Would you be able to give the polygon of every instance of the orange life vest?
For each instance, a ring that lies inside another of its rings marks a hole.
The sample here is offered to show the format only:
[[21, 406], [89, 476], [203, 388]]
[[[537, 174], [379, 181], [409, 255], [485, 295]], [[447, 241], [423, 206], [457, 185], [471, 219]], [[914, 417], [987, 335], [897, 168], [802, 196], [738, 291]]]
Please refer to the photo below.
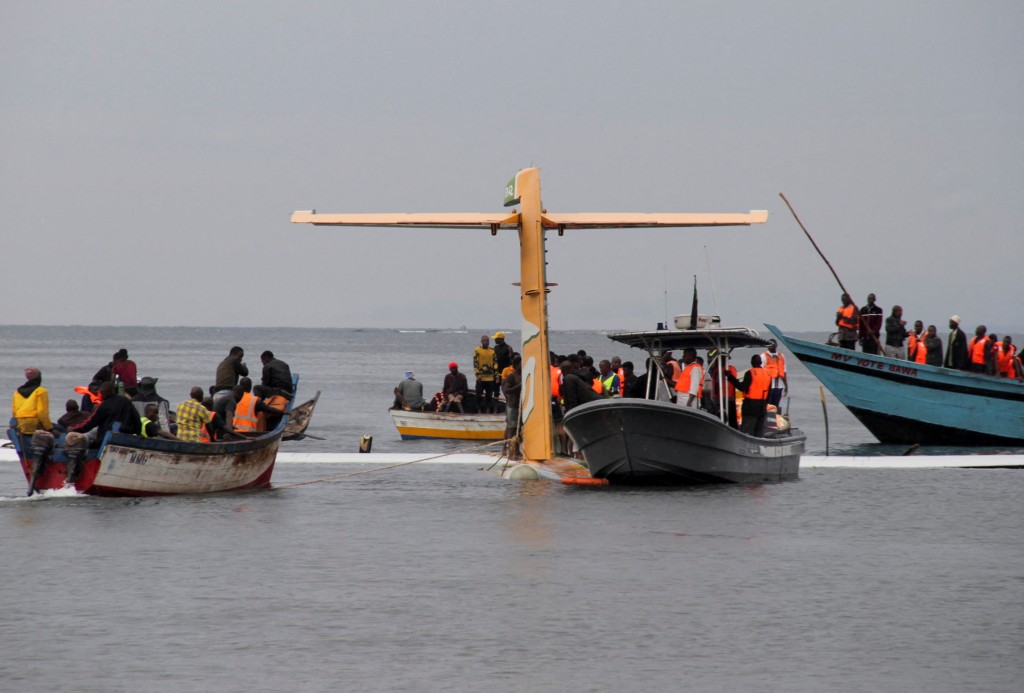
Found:
[[986, 363], [986, 355], [990, 347], [990, 341], [987, 336], [980, 339], [977, 337], [972, 338], [968, 347], [968, 352], [971, 363], [983, 365]]
[[695, 367], [698, 372], [699, 383], [696, 398], [698, 401], [702, 398], [704, 377], [703, 369], [698, 363], [694, 362], [685, 366], [676, 380], [675, 390], [682, 393], [689, 394], [691, 376], [691, 372]]
[[235, 414], [233, 420], [233, 427], [236, 431], [245, 432], [253, 432], [257, 431], [258, 421], [257, 415], [255, 410], [258, 399], [251, 392], [246, 392], [240, 401], [236, 403]]
[[914, 361], [921, 364], [927, 363], [927, 349], [924, 334], [916, 339], [917, 349]]
[[1011, 378], [1015, 376], [1015, 370], [1013, 360], [1016, 353], [1016, 347], [1012, 343], [1007, 350], [1002, 342], [997, 342], [997, 373], [1003, 376]]
[[94, 405], [98, 405], [102, 402], [102, 398], [100, 394], [91, 392], [87, 387], [83, 386], [79, 386], [74, 388], [75, 392], [83, 395], [87, 395], [91, 401]]
[[777, 378], [785, 376], [785, 363], [784, 356], [780, 353], [763, 352], [762, 357], [764, 362], [763, 366], [773, 380]]
[[849, 305], [844, 307], [840, 307], [838, 311], [840, 318], [837, 326], [850, 329], [857, 329], [858, 325], [854, 319], [854, 315], [856, 311], [856, 307], [852, 303]]
[[745, 394], [746, 398], [753, 400], [766, 400], [770, 387], [771, 379], [766, 370], [760, 367], [753, 367], [748, 371], [751, 375], [751, 380], [747, 391]]
[[552, 396], [560, 399], [560, 387], [562, 376], [562, 372], [560, 368], [556, 366], [549, 366], [550, 371], [551, 387]]

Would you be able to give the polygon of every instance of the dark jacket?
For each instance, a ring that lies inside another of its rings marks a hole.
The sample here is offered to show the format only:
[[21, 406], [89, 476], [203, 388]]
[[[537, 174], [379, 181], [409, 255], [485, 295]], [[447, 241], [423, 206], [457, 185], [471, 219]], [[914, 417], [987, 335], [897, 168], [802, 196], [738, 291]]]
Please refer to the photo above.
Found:
[[121, 423], [121, 433], [138, 434], [141, 429], [141, 419], [135, 407], [129, 399], [123, 396], [115, 395], [103, 401], [96, 409], [88, 420], [74, 429], [77, 433], [85, 433], [95, 428], [98, 429], [98, 438], [101, 439], [112, 428], [115, 423]]
[[236, 354], [227, 356], [217, 367], [215, 380], [214, 391], [220, 391], [232, 388], [233, 386], [237, 384], [240, 377], [244, 377], [249, 375], [249, 371], [242, 361], [242, 357]]
[[923, 338], [923, 346], [926, 350], [926, 364], [941, 367], [943, 364], [943, 347], [941, 338], [937, 336], [931, 337], [925, 335]]
[[946, 353], [944, 365], [947, 368], [962, 370], [968, 369], [969, 365], [967, 350], [967, 341], [965, 333], [958, 327], [951, 334], [949, 345]]
[[575, 407], [588, 402], [603, 399], [601, 395], [595, 392], [592, 386], [592, 380], [586, 380], [576, 373], [563, 373], [563, 379], [560, 388], [560, 392], [566, 413]]
[[888, 346], [899, 347], [903, 346], [908, 334], [908, 333], [900, 318], [891, 315], [885, 319], [885, 330], [886, 334], [885, 343]]
[[282, 390], [287, 393], [293, 393], [292, 375], [289, 366], [284, 362], [279, 359], [274, 358], [264, 365], [262, 373], [262, 379], [261, 384], [268, 387]]

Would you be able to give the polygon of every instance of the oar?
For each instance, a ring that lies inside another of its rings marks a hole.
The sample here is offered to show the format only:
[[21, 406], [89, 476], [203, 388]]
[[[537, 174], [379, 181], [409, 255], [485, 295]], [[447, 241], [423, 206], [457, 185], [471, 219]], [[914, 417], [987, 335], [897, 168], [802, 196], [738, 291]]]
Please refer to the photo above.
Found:
[[826, 403], [823, 388], [820, 384], [819, 389], [824, 418], [826, 445], [825, 455], [829, 457], [829, 426]]

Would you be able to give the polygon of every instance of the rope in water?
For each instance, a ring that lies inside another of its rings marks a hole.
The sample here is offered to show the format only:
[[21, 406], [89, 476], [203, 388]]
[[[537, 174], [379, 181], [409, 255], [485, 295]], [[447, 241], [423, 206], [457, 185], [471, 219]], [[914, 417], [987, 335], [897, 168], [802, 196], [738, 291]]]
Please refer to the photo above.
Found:
[[[346, 472], [312, 480], [272, 486], [268, 490], [278, 490], [319, 483], [376, 472], [389, 470], [417, 463], [426, 462], [457, 454], [464, 454], [502, 444], [506, 441], [496, 441], [423, 458], [395, 464], [352, 472]], [[499, 456], [498, 461], [502, 460]]]

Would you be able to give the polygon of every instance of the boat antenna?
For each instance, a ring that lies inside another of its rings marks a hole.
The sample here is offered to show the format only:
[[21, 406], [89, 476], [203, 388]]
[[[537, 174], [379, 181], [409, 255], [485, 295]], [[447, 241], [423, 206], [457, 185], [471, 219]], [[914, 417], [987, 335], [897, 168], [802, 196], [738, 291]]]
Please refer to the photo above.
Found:
[[697, 276], [693, 275], [694, 279], [694, 286], [690, 320], [690, 329], [694, 331], [697, 327], [698, 311]]
[[795, 211], [784, 194], [780, 192], [779, 195], [789, 209], [794, 218], [809, 240], [814, 248], [825, 263], [831, 272], [844, 293], [851, 297], [852, 302], [852, 294], [846, 289], [838, 275], [829, 261], [821, 250], [797, 215]]
[[664, 324], [667, 328], [668, 324], [668, 297], [667, 274], [667, 265], [663, 265], [664, 279], [664, 290], [663, 294], [664, 308]]
[[709, 254], [707, 244], [704, 247], [707, 269], [711, 286], [711, 290], [715, 313], [717, 315], [721, 315], [717, 301], [717, 296], [713, 279], [714, 275], [711, 268]]

